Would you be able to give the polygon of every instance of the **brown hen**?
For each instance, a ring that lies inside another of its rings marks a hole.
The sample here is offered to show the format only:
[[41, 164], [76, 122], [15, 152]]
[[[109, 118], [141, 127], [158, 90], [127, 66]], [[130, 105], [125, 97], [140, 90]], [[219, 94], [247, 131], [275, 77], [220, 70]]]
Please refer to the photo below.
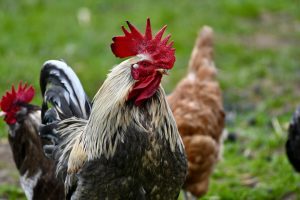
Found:
[[188, 159], [188, 175], [185, 183], [183, 187], [185, 191], [185, 199], [193, 199], [202, 196], [208, 191], [209, 179], [215, 164], [218, 161], [221, 143], [221, 137], [224, 126], [225, 115], [223, 108], [221, 90], [216, 78], [217, 72], [213, 60], [213, 30], [209, 27], [205, 26], [199, 34], [194, 47], [189, 63], [188, 74], [180, 82], [172, 93], [168, 97], [168, 101], [172, 110], [178, 126], [179, 131], [184, 143]]

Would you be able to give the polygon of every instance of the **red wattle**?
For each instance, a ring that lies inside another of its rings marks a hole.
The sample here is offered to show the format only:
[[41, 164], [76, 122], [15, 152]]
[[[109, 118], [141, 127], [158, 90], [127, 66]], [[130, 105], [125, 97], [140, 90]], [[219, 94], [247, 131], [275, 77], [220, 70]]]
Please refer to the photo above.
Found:
[[159, 87], [162, 77], [162, 75], [158, 73], [155, 73], [155, 75], [147, 77], [136, 82], [133, 88], [129, 94], [128, 96], [128, 100], [134, 100], [135, 105], [138, 106], [140, 105], [146, 100], [153, 96]]

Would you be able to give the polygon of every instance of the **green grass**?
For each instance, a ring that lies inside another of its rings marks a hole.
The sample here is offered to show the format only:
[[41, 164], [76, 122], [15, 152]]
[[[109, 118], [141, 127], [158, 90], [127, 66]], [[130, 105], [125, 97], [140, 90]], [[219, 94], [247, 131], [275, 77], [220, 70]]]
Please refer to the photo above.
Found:
[[[294, 173], [285, 156], [284, 147], [287, 126], [293, 111], [300, 102], [298, 91], [300, 70], [299, 65], [300, 45], [300, 0], [278, 0], [270, 1], [264, 0], [190, 1], [186, 0], [162, 1], [94, 1], [22, 0], [17, 2], [9, 0], [1, 0], [0, 5], [0, 75], [0, 93], [3, 94], [10, 86], [22, 80], [33, 84], [38, 91], [34, 103], [41, 104], [38, 87], [40, 66], [48, 59], [65, 59], [78, 74], [89, 96], [92, 97], [102, 83], [109, 69], [120, 61], [111, 54], [109, 45], [113, 36], [121, 34], [120, 26], [129, 20], [142, 30], [147, 17], [151, 17], [153, 29], [157, 31], [164, 23], [168, 25], [167, 33], [172, 33], [172, 37], [175, 42], [177, 61], [171, 74], [164, 82], [164, 86], [169, 93], [185, 73], [188, 60], [199, 28], [206, 24], [212, 26], [215, 31], [216, 63], [219, 69], [219, 78], [223, 91], [225, 107], [237, 116], [228, 121], [227, 130], [237, 133], [238, 139], [235, 143], [225, 142], [223, 158], [218, 164], [212, 177], [210, 189], [204, 199], [282, 199], [292, 192], [300, 198], [299, 186], [300, 175]], [[19, 193], [19, 189], [12, 189], [8, 186], [0, 185], [0, 196], [8, 193], [13, 200]], [[78, 15], [85, 10], [90, 13], [90, 22], [78, 21]], [[3, 122], [0, 122], [0, 137], [5, 137], [7, 131]]]
[[20, 200], [23, 199], [25, 200], [24, 194], [22, 189], [16, 186], [4, 184], [5, 185], [1, 185], [0, 190], [1, 198], [3, 198], [11, 200], [18, 200], [16, 199]]

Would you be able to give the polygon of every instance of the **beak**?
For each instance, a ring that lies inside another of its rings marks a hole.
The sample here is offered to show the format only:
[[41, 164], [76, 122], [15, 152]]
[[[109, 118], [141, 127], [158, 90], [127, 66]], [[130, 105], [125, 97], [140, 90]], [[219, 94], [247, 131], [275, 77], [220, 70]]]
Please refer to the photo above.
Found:
[[163, 75], [169, 75], [168, 70], [160, 68], [160, 69], [155, 70]]
[[0, 113], [0, 117], [4, 117], [6, 115], [5, 112], [1, 111]]

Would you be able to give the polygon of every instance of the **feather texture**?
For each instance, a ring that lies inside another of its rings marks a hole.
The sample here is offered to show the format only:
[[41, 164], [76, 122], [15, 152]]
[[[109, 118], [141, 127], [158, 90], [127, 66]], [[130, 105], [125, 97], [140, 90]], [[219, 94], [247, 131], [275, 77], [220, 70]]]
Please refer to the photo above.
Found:
[[75, 116], [80, 118], [87, 119], [90, 113], [91, 107], [90, 103], [78, 78], [74, 72], [65, 62], [56, 60], [50, 60], [45, 62], [42, 68], [40, 78], [40, 85], [42, 94], [44, 98], [42, 110], [42, 118], [44, 117], [45, 113], [48, 109], [47, 102], [51, 103], [55, 108], [59, 115], [60, 119], [64, 119]]
[[[45, 153], [58, 162], [57, 165], [57, 174], [66, 174], [69, 154], [72, 149], [70, 149], [74, 143], [78, 134], [78, 128], [83, 123], [76, 124], [68, 127], [68, 131], [63, 134], [57, 134], [60, 130], [56, 130], [58, 122], [66, 118], [66, 125], [73, 124], [74, 117], [80, 118], [79, 122], [84, 122], [84, 119], [88, 118], [90, 114], [91, 106], [89, 101], [77, 76], [74, 72], [65, 62], [56, 60], [51, 60], [44, 63], [41, 71], [40, 82], [41, 91], [43, 96], [42, 114], [42, 118], [44, 126], [41, 127], [41, 136], [53, 142], [44, 148], [48, 151]], [[52, 109], [47, 106], [49, 102], [53, 107]], [[68, 148], [65, 147], [69, 144]], [[72, 117], [69, 121], [68, 119]]]

